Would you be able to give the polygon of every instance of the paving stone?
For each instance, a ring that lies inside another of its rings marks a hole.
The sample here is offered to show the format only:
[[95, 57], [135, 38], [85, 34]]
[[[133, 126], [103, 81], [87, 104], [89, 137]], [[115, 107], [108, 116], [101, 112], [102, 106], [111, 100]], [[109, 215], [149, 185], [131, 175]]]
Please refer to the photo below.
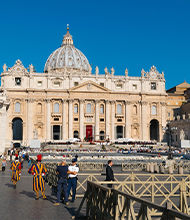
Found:
[[21, 174], [21, 178], [17, 185], [16, 189], [13, 189], [13, 184], [11, 180], [10, 162], [7, 162], [7, 167], [5, 172], [0, 171], [0, 184], [1, 182], [0, 192], [1, 198], [0, 203], [0, 211], [2, 219], [9, 220], [16, 219], [14, 220], [26, 219], [24, 220], [35, 219], [45, 219], [50, 220], [54, 219], [57, 220], [61, 219], [64, 220], [71, 219], [75, 214], [81, 202], [81, 198], [77, 198], [74, 203], [71, 203], [67, 206], [61, 202], [59, 206], [53, 206], [56, 200], [56, 195], [51, 193], [52, 191], [48, 184], [45, 185], [46, 191], [45, 190], [48, 200], [43, 200], [40, 192], [40, 199], [35, 201], [35, 193], [32, 188], [33, 179], [31, 175], [27, 173], [28, 169], [27, 162], [24, 162], [24, 167]]

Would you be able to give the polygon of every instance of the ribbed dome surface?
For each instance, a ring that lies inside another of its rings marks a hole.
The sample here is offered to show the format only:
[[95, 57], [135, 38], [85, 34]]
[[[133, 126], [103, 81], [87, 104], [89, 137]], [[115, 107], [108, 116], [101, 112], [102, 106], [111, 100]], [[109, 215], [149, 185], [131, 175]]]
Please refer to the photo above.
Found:
[[88, 61], [85, 55], [73, 45], [73, 41], [72, 37], [69, 32], [69, 29], [67, 29], [67, 32], [63, 39], [61, 47], [56, 50], [51, 54], [46, 62], [44, 70], [46, 73], [46, 71], [58, 69], [66, 67], [76, 69], [80, 69], [85, 71], [89, 71], [90, 70], [89, 66], [90, 66]]

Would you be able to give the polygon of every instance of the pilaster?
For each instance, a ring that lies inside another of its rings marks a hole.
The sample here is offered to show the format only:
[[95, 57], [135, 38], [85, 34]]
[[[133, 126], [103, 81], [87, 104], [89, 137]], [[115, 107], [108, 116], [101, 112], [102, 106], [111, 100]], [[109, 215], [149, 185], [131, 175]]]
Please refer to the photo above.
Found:
[[110, 101], [108, 100], [104, 101], [106, 102], [106, 139], [109, 138], [110, 138]]
[[73, 102], [74, 100], [73, 99], [69, 99], [69, 138], [73, 138]]
[[99, 106], [100, 100], [95, 100], [95, 140], [98, 140], [99, 138], [99, 109], [100, 107]]
[[131, 138], [131, 101], [126, 100], [125, 103], [125, 138]]
[[80, 117], [79, 132], [80, 138], [82, 142], [84, 138], [84, 127], [83, 129], [84, 125], [84, 106], [85, 100], [84, 99], [80, 99], [79, 101], [80, 105], [80, 113], [79, 111]]

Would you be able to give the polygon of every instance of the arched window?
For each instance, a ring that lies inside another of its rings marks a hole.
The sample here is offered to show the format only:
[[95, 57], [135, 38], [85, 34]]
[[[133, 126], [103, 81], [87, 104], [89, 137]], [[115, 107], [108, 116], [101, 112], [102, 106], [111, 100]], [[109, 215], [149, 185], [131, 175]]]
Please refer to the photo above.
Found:
[[103, 114], [104, 112], [104, 106], [102, 105], [100, 105], [100, 114]]
[[137, 115], [137, 106], [135, 104], [133, 107], [133, 114]]
[[15, 105], [15, 112], [19, 113], [20, 111], [20, 103], [18, 101]]
[[41, 113], [42, 111], [42, 104], [40, 103], [38, 103], [37, 108], [37, 113]]
[[55, 103], [54, 106], [54, 113], [59, 113], [59, 103]]
[[78, 113], [78, 105], [76, 103], [74, 106], [74, 113]]
[[152, 105], [151, 113], [152, 115], [156, 115], [156, 106], [154, 105]]
[[89, 102], [87, 105], [87, 113], [91, 113], [91, 104]]
[[121, 114], [122, 113], [121, 108], [121, 104], [118, 104], [117, 107], [117, 114]]

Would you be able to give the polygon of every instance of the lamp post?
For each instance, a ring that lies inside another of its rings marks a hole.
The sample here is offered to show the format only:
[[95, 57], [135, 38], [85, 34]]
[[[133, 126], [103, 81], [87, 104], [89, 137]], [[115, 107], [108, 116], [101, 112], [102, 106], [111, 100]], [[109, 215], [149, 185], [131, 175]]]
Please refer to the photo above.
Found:
[[169, 160], [173, 159], [173, 155], [171, 151], [171, 142], [172, 134], [176, 129], [177, 131], [177, 127], [171, 127], [170, 121], [169, 121], [166, 127], [161, 128], [167, 132], [165, 133], [169, 135], [169, 147], [168, 158]]

